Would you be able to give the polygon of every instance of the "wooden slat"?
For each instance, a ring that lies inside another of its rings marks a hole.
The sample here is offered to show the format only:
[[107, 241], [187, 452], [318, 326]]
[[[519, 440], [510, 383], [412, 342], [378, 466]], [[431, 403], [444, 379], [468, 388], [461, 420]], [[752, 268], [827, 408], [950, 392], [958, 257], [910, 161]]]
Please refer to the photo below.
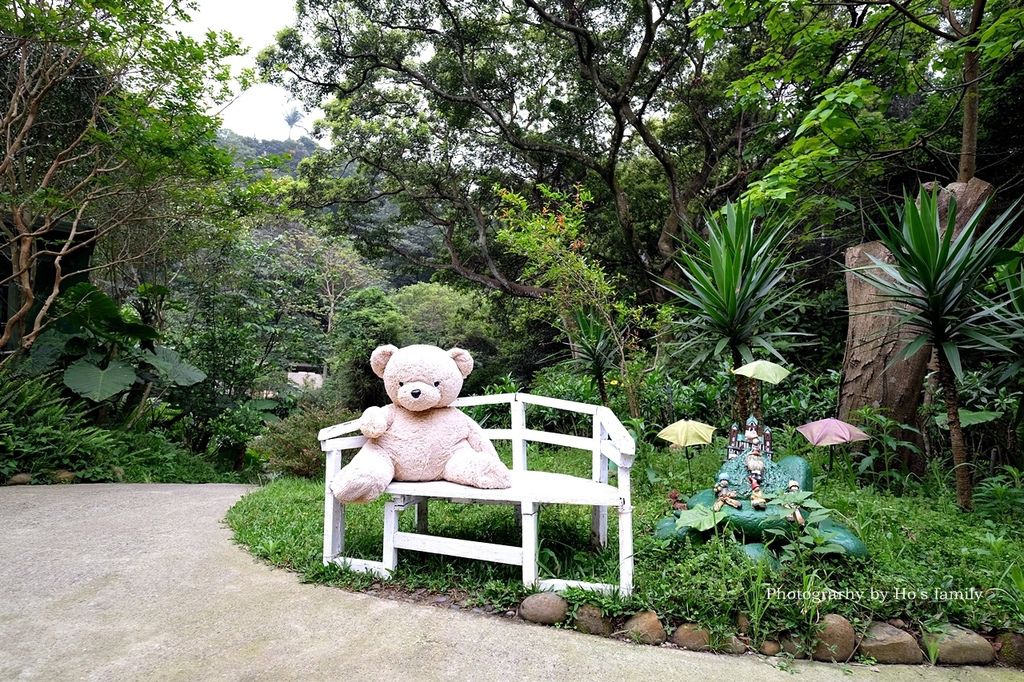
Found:
[[635, 443], [633, 438], [621, 423], [615, 414], [608, 408], [601, 406], [597, 408], [600, 413], [600, 418], [609, 436], [619, 450], [624, 455], [635, 455]]
[[502, 545], [429, 535], [424, 535], [415, 533], [399, 532], [394, 535], [394, 544], [395, 548], [476, 559], [516, 565], [522, 564], [523, 551], [521, 547]]
[[596, 414], [600, 407], [593, 405], [571, 401], [534, 395], [526, 393], [517, 393], [515, 400], [521, 402], [528, 404], [533, 404], [556, 409], [592, 415]]
[[348, 450], [360, 448], [368, 439], [363, 435], [340, 438], [333, 438], [321, 442], [321, 449], [326, 452]]
[[584, 450], [588, 451], [592, 451], [594, 446], [594, 440], [590, 438], [565, 434], [553, 433], [537, 430], [529, 429], [525, 429], [523, 433], [526, 441], [543, 443]]
[[516, 394], [512, 393], [505, 393], [503, 394], [477, 396], [468, 396], [458, 398], [450, 405], [454, 407], [463, 407], [494, 404], [508, 404], [515, 400]]
[[355, 432], [359, 430], [359, 421], [358, 419], [327, 427], [319, 431], [318, 436], [318, 440], [323, 441], [335, 438], [342, 435]]
[[563, 591], [569, 588], [576, 588], [609, 595], [614, 594], [618, 589], [616, 585], [604, 583], [597, 583], [573, 580], [549, 579], [542, 579], [537, 582], [538, 588], [542, 591]]
[[608, 440], [601, 441], [601, 451], [602, 455], [616, 464], [619, 468], [631, 468], [633, 457], [624, 457], [612, 441]]
[[513, 429], [483, 429], [483, 432], [486, 437], [491, 440], [509, 440], [513, 439]]
[[349, 569], [353, 571], [368, 573], [372, 573], [384, 578], [390, 577], [390, 572], [384, 567], [383, 562], [370, 560], [342, 557], [336, 557], [330, 562]]

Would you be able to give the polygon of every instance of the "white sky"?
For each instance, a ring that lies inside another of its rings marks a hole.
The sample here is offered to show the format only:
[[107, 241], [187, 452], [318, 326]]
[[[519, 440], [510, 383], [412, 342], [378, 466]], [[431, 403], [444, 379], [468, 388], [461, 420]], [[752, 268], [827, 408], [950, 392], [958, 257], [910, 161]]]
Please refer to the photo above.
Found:
[[[254, 66], [257, 53], [272, 43], [277, 32], [293, 23], [295, 17], [294, 0], [197, 0], [197, 9], [192, 13], [193, 23], [176, 27], [184, 33], [194, 37], [202, 37], [207, 30], [227, 30], [239, 39], [249, 50], [246, 56], [231, 61], [232, 70], [236, 75], [242, 68]], [[285, 113], [293, 108], [304, 109], [300, 103], [292, 99], [287, 91], [280, 87], [267, 84], [259, 84], [246, 91], [219, 113], [223, 121], [223, 126], [239, 134], [264, 139], [288, 139], [288, 128], [283, 119]], [[319, 110], [315, 110], [299, 123], [293, 132], [293, 137], [301, 137], [320, 114]]]

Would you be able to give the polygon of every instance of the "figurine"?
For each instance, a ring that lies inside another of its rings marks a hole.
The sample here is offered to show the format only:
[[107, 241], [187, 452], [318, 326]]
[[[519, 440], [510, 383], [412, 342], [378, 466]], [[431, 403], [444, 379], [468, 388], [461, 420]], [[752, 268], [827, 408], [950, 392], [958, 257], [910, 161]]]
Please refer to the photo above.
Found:
[[759, 510], [766, 510], [767, 502], [761, 489], [764, 479], [765, 462], [761, 454], [760, 447], [755, 443], [745, 461], [748, 472], [748, 481], [751, 488], [751, 494], [750, 499], [752, 508]]
[[[800, 511], [799, 505], [794, 503], [784, 504], [785, 508], [792, 510], [790, 515], [786, 516], [787, 520], [795, 522], [802, 527], [805, 525], [805, 520]], [[800, 484], [795, 480], [790, 480], [787, 485], [785, 493], [793, 493], [800, 492]]]
[[728, 505], [736, 509], [741, 509], [741, 503], [737, 498], [737, 493], [730, 489], [728, 479], [723, 478], [714, 486], [713, 490], [717, 498], [712, 508], [716, 512], [720, 511], [724, 505]]

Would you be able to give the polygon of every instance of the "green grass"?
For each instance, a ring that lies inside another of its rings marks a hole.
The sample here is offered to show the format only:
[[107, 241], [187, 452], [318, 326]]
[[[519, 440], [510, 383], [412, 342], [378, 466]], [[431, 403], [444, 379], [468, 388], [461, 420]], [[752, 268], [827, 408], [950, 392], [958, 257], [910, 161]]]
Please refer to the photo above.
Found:
[[[726, 531], [695, 542], [666, 542], [653, 538], [654, 523], [668, 512], [667, 491], [676, 487], [686, 495], [709, 485], [719, 465], [718, 449], [705, 449], [692, 460], [692, 478], [679, 452], [644, 447], [638, 457], [633, 478], [636, 561], [635, 595], [628, 601], [572, 590], [567, 595], [572, 603], [594, 602], [612, 616], [651, 607], [670, 623], [699, 622], [721, 639], [732, 633], [737, 612], [751, 615], [754, 643], [784, 632], [811, 634], [821, 613], [841, 613], [863, 628], [870, 620], [901, 617], [921, 627], [946, 619], [977, 629], [1024, 629], [1024, 604], [1007, 576], [1013, 566], [1024, 566], [1024, 529], [1018, 521], [995, 522], [958, 511], [944, 482], [929, 495], [899, 497], [850, 486], [839, 472], [816, 482], [818, 499], [835, 510], [837, 519], [857, 531], [872, 552], [867, 560], [801, 554], [775, 571], [745, 559], [738, 541]], [[227, 514], [237, 540], [257, 557], [300, 573], [303, 580], [363, 590], [378, 580], [370, 576], [321, 565], [323, 482], [282, 478], [242, 498]], [[523, 597], [519, 567], [403, 551], [391, 583], [404, 589], [459, 593], [475, 604], [507, 609]], [[589, 508], [551, 505], [542, 510], [540, 525], [540, 576], [617, 582], [616, 527], [612, 514], [609, 549], [598, 553], [589, 548]], [[430, 529], [433, 534], [519, 545], [519, 534], [512, 506], [430, 503]], [[346, 556], [381, 558], [382, 501], [347, 507]], [[530, 447], [530, 468], [588, 476], [589, 456], [578, 452]], [[768, 589], [862, 591], [864, 596], [818, 603], [813, 599], [768, 599]], [[968, 590], [972, 587], [984, 595], [978, 599], [933, 599], [936, 590]], [[800, 452], [811, 455], [816, 471], [821, 471], [820, 453]], [[402, 526], [411, 530], [412, 512], [403, 515]]]

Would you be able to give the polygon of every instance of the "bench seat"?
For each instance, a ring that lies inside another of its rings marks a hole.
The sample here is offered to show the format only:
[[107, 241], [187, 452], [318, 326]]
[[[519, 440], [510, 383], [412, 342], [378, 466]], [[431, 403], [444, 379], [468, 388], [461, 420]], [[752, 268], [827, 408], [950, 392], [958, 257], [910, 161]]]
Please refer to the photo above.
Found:
[[624, 503], [619, 489], [614, 486], [564, 474], [539, 471], [515, 471], [511, 472], [513, 485], [506, 489], [482, 489], [445, 481], [415, 482], [392, 482], [385, 491], [389, 495], [436, 498], [464, 501], [481, 501], [514, 503], [565, 504], [618, 507]]

